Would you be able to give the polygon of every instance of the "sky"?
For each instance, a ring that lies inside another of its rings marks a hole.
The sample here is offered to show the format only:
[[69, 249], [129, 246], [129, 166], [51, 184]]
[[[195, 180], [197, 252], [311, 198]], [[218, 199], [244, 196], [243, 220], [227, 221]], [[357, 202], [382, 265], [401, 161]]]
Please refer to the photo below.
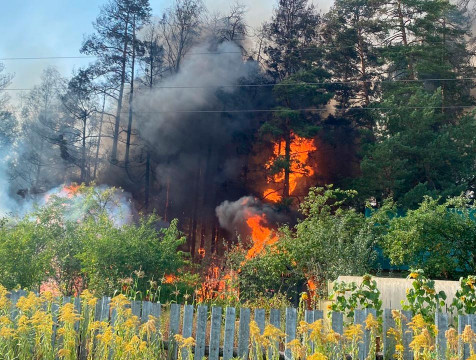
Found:
[[[16, 0], [14, 1], [2, 1], [2, 10], [0, 16], [0, 58], [21, 57], [80, 56], [79, 50], [84, 36], [93, 32], [92, 23], [99, 13], [100, 6], [108, 0]], [[39, 83], [42, 71], [49, 66], [55, 66], [63, 76], [69, 76], [73, 70], [88, 64], [91, 59], [50, 59], [46, 60], [0, 60], [5, 66], [5, 72], [15, 74], [10, 88], [29, 88]], [[247, 21], [250, 26], [257, 27], [264, 21], [269, 19], [278, 0], [240, 0], [239, 2], [247, 7]], [[206, 6], [210, 13], [227, 11], [236, 0], [204, 0]], [[151, 5], [154, 15], [160, 15], [174, 0], [150, 0]], [[314, 1], [318, 8], [323, 11], [328, 9], [330, 0], [321, 0], [320, 4]], [[11, 91], [12, 100], [16, 100], [21, 92]]]

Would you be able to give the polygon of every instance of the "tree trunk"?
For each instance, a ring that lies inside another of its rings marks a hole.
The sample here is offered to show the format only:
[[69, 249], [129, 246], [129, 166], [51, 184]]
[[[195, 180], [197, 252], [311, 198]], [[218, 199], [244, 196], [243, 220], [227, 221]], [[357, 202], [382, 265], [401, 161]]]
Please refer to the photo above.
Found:
[[134, 84], [135, 58], [135, 40], [136, 42], [135, 33], [135, 15], [132, 23], [133, 29], [133, 42], [132, 46], [133, 50], [132, 53], [131, 76], [130, 84], [129, 103], [129, 113], [127, 133], [126, 147], [125, 154], [125, 166], [127, 171], [129, 165], [131, 138], [132, 129], [133, 115], [133, 106]]
[[82, 132], [82, 145], [81, 166], [81, 183], [86, 183], [86, 185], [89, 185], [89, 180], [87, 179], [86, 168], [86, 143], [87, 119], [87, 115], [84, 113], [82, 116], [83, 125]]
[[367, 74], [367, 66], [365, 58], [365, 51], [363, 41], [362, 29], [358, 26], [358, 50], [361, 66], [361, 74], [362, 88], [364, 96], [364, 103], [366, 107], [368, 107], [370, 103], [368, 83]]
[[285, 161], [286, 165], [284, 171], [283, 196], [283, 200], [289, 198], [290, 194], [290, 184], [291, 162], [291, 138], [292, 136], [291, 131], [287, 131], [284, 138], [285, 142]]
[[[408, 43], [406, 31], [405, 23], [401, 6], [401, 0], [398, 0], [397, 4], [397, 10], [398, 14], [400, 31], [402, 36], [402, 41], [406, 49], [408, 48]], [[413, 80], [414, 79], [415, 79], [414, 71], [413, 62], [411, 55], [408, 56], [408, 61], [409, 79]]]
[[113, 143], [111, 155], [111, 163], [116, 165], [117, 161], [117, 154], [119, 135], [119, 129], [121, 120], [122, 104], [125, 83], [126, 73], [127, 55], [128, 41], [129, 13], [126, 19], [124, 35], [124, 44], [122, 58], [121, 76], [121, 80], [117, 106], [115, 123], [113, 137]]
[[94, 167], [93, 179], [96, 179], [99, 160], [100, 144], [101, 144], [102, 130], [104, 115], [106, 97], [106, 93], [104, 93], [102, 109], [98, 134], [98, 141], [96, 151]]

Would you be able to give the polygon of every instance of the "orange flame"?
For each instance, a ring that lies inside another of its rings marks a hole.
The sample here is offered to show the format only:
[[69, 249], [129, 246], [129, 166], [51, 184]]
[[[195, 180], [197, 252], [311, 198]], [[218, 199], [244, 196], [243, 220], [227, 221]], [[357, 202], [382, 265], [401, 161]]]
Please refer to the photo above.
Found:
[[[290, 154], [291, 163], [290, 165], [289, 188], [289, 193], [293, 194], [298, 188], [299, 181], [304, 178], [314, 175], [315, 172], [312, 167], [308, 165], [309, 158], [309, 154], [317, 149], [314, 143], [314, 139], [307, 139], [294, 134], [291, 135]], [[268, 179], [268, 183], [271, 186], [263, 192], [263, 198], [273, 202], [278, 202], [282, 199], [282, 195], [279, 193], [285, 178], [285, 172], [283, 170]], [[285, 156], [285, 141], [283, 140], [274, 144], [274, 156], [265, 164], [268, 170], [272, 167], [274, 159]]]
[[67, 196], [68, 198], [72, 198], [74, 196], [78, 193], [80, 189], [80, 185], [74, 184], [68, 185], [70, 186], [65, 185], [62, 190]]
[[246, 220], [246, 222], [251, 231], [251, 238], [253, 242], [253, 246], [249, 250], [246, 257], [247, 259], [251, 259], [261, 252], [262, 252], [265, 246], [276, 243], [278, 241], [278, 237], [274, 235], [271, 229], [266, 226], [267, 225], [266, 214], [255, 214], [250, 216]]

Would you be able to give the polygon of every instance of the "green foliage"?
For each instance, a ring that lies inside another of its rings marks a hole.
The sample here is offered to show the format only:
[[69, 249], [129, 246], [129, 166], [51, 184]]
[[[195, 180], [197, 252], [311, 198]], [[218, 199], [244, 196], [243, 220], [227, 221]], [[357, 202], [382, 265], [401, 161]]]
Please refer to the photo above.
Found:
[[51, 263], [53, 255], [49, 250], [50, 226], [43, 226], [25, 218], [20, 220], [14, 219], [4, 219], [0, 221], [0, 282], [7, 288], [13, 289], [18, 287], [25, 288], [33, 288], [39, 284], [48, 274], [51, 274]]
[[430, 323], [434, 321], [437, 310], [445, 305], [446, 295], [444, 291], [436, 292], [435, 287], [435, 281], [431, 280], [424, 276], [423, 270], [418, 270], [411, 270], [411, 272], [407, 279], [413, 279], [412, 288], [408, 289], [407, 288], [406, 301], [402, 301], [402, 305], [403, 309], [412, 311], [413, 315], [421, 314], [425, 320]]
[[399, 265], [404, 264], [417, 268], [422, 268], [429, 277], [440, 278], [456, 279], [463, 275], [474, 273], [476, 266], [473, 254], [476, 244], [476, 222], [474, 218], [475, 208], [467, 198], [461, 196], [447, 199], [443, 204], [438, 200], [426, 197], [416, 210], [409, 210], [404, 216], [400, 216], [396, 204], [389, 201], [372, 216], [377, 225], [377, 230], [382, 232], [380, 242], [385, 254], [393, 264]]
[[380, 114], [376, 110], [378, 128], [374, 133], [376, 141], [363, 146], [363, 159], [361, 163], [362, 177], [355, 182], [356, 189], [367, 198], [374, 197], [379, 201], [391, 196], [403, 208], [415, 208], [423, 199], [425, 195], [436, 197], [456, 196], [469, 189], [475, 172], [476, 154], [476, 143], [473, 135], [476, 130], [476, 121], [473, 113], [458, 115], [454, 114], [448, 120], [446, 113], [441, 110], [442, 103], [441, 88], [429, 93], [415, 86], [408, 96], [399, 92], [388, 92], [379, 106], [386, 109]]
[[3, 220], [0, 224], [0, 264], [1, 284], [8, 288], [19, 287], [33, 289], [43, 281], [52, 279], [58, 284], [61, 291], [68, 295], [81, 291], [85, 286], [99, 294], [111, 295], [122, 286], [122, 280], [129, 278], [134, 271], [139, 271], [141, 275], [137, 280], [136, 289], [141, 293], [139, 297], [145, 297], [152, 281], [157, 281], [167, 274], [175, 274], [187, 264], [185, 254], [177, 249], [186, 241], [178, 229], [178, 220], [173, 220], [168, 228], [157, 229], [158, 218], [154, 214], [141, 217], [137, 224], [122, 224], [120, 210], [116, 211], [113, 219], [107, 211], [118, 201], [115, 195], [118, 189], [99, 190], [93, 187], [81, 186], [75, 196], [69, 197], [51, 196], [46, 204], [21, 219]]
[[282, 246], [295, 264], [296, 270], [300, 273], [313, 278], [322, 286], [328, 279], [334, 280], [340, 275], [362, 275], [371, 270], [375, 259], [374, 246], [376, 242], [371, 221], [349, 205], [356, 193], [352, 191], [337, 189], [329, 186], [325, 188], [311, 188], [308, 196], [301, 206], [301, 213], [306, 217], [296, 225], [293, 231], [286, 227], [282, 229]]
[[378, 290], [376, 281], [369, 275], [367, 274], [363, 276], [361, 284], [358, 287], [355, 282], [347, 283], [343, 281], [334, 283], [333, 292], [330, 297], [330, 300], [334, 301], [331, 305], [331, 310], [344, 313], [346, 317], [353, 319], [354, 315], [354, 310], [358, 308], [371, 308], [376, 309], [378, 318], [382, 316], [382, 301], [380, 298], [380, 291]]
[[323, 296], [325, 292], [326, 281], [335, 279], [340, 275], [362, 275], [371, 270], [375, 257], [374, 245], [376, 238], [373, 233], [374, 223], [354, 209], [346, 206], [356, 192], [329, 188], [313, 188], [300, 209], [305, 218], [292, 229], [285, 225], [278, 233], [279, 241], [274, 245], [266, 247], [264, 251], [253, 258], [245, 261], [246, 251], [241, 245], [227, 254], [228, 267], [238, 274], [237, 285], [240, 289], [240, 297], [247, 300], [262, 294], [270, 297], [277, 293], [284, 293], [297, 304], [299, 295], [308, 279], [312, 279], [318, 287], [318, 295]]
[[469, 314], [476, 314], [476, 293], [475, 288], [476, 280], [476, 276], [471, 275], [465, 278], [460, 278], [460, 289], [456, 290], [455, 296], [451, 305], [456, 311], [458, 315]]

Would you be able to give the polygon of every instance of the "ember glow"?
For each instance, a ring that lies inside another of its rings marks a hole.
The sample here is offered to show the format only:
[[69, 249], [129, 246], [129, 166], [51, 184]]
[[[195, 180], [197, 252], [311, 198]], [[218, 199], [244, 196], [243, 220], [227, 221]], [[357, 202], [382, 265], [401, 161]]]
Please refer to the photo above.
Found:
[[253, 245], [249, 250], [247, 254], [247, 259], [250, 259], [261, 253], [266, 245], [275, 244], [278, 240], [278, 238], [268, 226], [267, 220], [265, 214], [253, 214], [246, 219], [246, 223], [251, 231], [251, 238]]
[[[289, 192], [292, 196], [299, 188], [299, 184], [302, 179], [314, 175], [315, 172], [312, 167], [308, 164], [309, 160], [309, 154], [317, 150], [313, 139], [307, 139], [294, 134], [293, 133], [290, 147], [291, 151], [290, 153], [291, 163], [289, 181]], [[282, 196], [280, 193], [283, 188], [283, 184], [285, 177], [285, 171], [283, 170], [268, 179], [268, 183], [269, 187], [263, 192], [263, 198], [269, 201], [278, 202], [282, 200]], [[267, 170], [271, 169], [274, 159], [279, 157], [284, 158], [285, 156], [285, 141], [283, 140], [274, 144], [274, 153], [272, 158], [266, 164]]]

